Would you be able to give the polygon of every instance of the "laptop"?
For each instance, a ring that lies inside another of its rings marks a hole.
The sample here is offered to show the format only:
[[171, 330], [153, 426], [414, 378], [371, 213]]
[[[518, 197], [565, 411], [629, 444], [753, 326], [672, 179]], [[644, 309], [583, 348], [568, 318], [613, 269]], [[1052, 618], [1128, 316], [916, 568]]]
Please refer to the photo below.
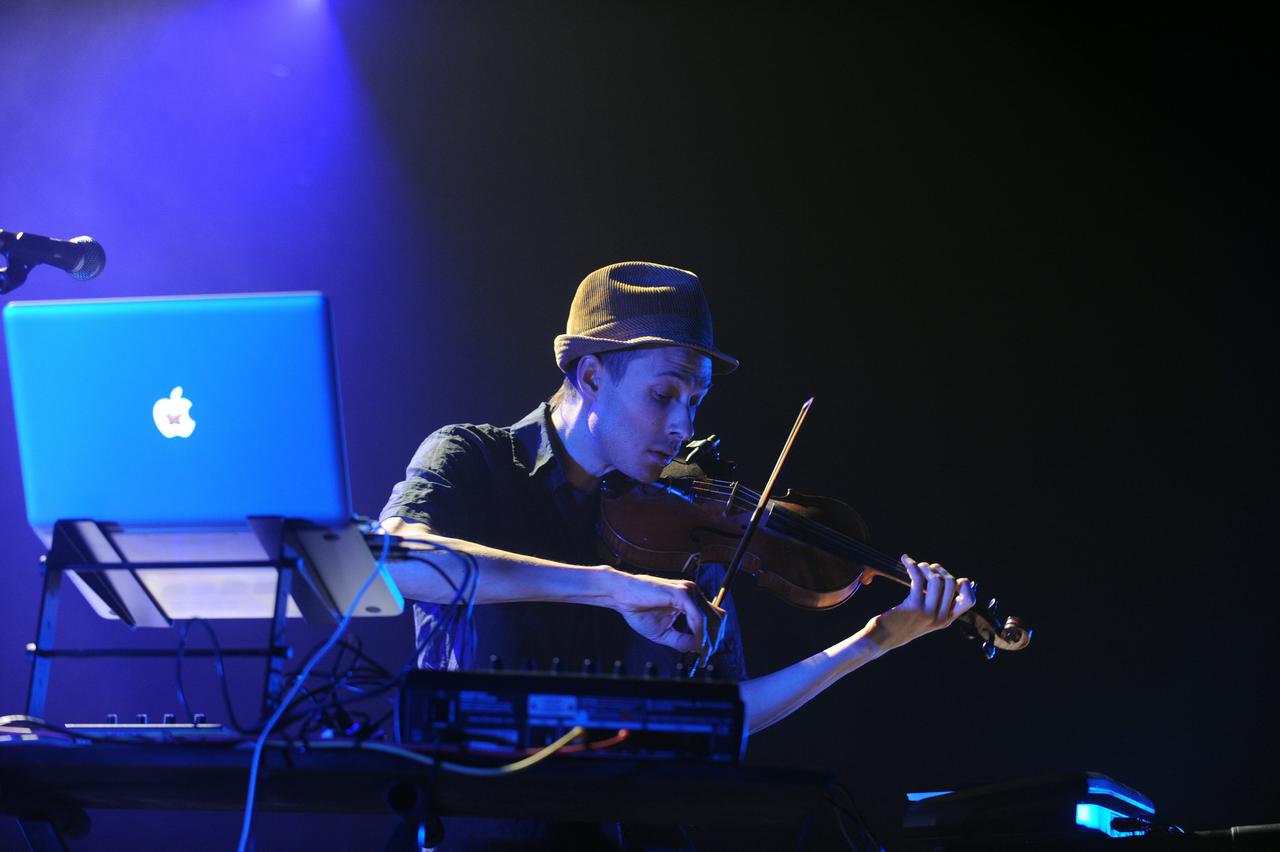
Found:
[[[313, 544], [319, 555], [305, 567], [315, 573], [329, 619], [344, 612], [376, 564], [353, 520], [330, 307], [321, 292], [297, 292], [179, 297], [11, 302], [3, 313], [26, 509], [33, 530], [49, 548], [56, 520], [71, 519], [98, 561], [123, 563], [102, 575], [70, 575], [99, 615], [147, 626], [188, 618], [270, 618], [273, 612], [276, 574], [274, 568], [129, 569], [125, 563], [270, 559], [249, 518], [280, 517], [309, 522], [291, 526], [293, 545]], [[357, 608], [358, 615], [397, 615], [404, 601], [384, 569]], [[302, 615], [297, 594], [289, 604], [290, 616]]]

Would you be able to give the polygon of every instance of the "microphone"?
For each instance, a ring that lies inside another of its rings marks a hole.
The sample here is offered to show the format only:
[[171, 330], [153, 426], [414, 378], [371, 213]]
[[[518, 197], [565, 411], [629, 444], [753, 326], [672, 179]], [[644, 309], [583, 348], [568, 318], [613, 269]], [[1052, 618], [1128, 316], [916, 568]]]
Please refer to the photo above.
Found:
[[0, 254], [7, 256], [10, 266], [27, 268], [39, 264], [51, 265], [67, 271], [74, 279], [88, 280], [97, 276], [105, 266], [106, 257], [102, 245], [89, 236], [81, 236], [66, 240], [45, 237], [23, 232], [7, 232], [0, 229]]

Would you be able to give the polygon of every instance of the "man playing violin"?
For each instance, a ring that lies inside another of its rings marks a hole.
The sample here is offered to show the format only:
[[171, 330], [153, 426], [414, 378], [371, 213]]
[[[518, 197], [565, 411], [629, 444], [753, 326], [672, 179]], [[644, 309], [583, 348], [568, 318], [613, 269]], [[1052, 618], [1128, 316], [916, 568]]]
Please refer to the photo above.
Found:
[[555, 358], [565, 380], [550, 400], [510, 427], [465, 424], [444, 427], [424, 440], [380, 516], [385, 531], [470, 556], [480, 575], [475, 595], [476, 647], [470, 649], [445, 611], [465, 573], [460, 560], [435, 559], [440, 570], [419, 562], [394, 562], [388, 567], [405, 597], [413, 599], [421, 667], [489, 666], [491, 662], [535, 668], [564, 667], [673, 675], [684, 653], [709, 650], [704, 637], [722, 636], [709, 660], [719, 674], [739, 681], [749, 731], [758, 731], [790, 714], [842, 677], [900, 645], [948, 625], [975, 604], [972, 584], [937, 565], [901, 557], [912, 584], [905, 599], [841, 642], [778, 671], [747, 679], [731, 596], [714, 608], [703, 593], [718, 588], [724, 566], [703, 565], [693, 580], [634, 575], [602, 563], [595, 532], [600, 482], [606, 475], [653, 482], [692, 435], [696, 411], [711, 387], [713, 374], [732, 372], [739, 362], [715, 348], [709, 309], [699, 279], [691, 272], [651, 263], [627, 262], [599, 268], [582, 281], [573, 300], [565, 333], [554, 340]]

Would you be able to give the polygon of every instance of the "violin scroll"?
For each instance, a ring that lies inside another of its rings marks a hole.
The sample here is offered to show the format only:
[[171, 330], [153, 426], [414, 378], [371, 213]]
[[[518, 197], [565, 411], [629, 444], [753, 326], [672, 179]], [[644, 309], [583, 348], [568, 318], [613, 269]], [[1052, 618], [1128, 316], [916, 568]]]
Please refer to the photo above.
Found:
[[1002, 620], [998, 614], [998, 600], [993, 597], [986, 606], [976, 605], [956, 620], [970, 637], [981, 642], [982, 655], [989, 660], [994, 659], [998, 651], [1015, 651], [1025, 649], [1032, 639], [1032, 630], [1024, 625], [1019, 618], [1011, 616]]

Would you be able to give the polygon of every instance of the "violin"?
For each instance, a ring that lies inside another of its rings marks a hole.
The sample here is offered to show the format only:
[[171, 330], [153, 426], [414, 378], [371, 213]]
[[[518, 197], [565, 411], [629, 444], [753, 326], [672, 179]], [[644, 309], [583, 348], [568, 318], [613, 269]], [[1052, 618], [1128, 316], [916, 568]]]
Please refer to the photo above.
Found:
[[[868, 546], [868, 527], [854, 508], [833, 498], [787, 491], [777, 498], [760, 494], [732, 479], [733, 464], [720, 461], [718, 437], [691, 442], [654, 483], [605, 479], [601, 488], [599, 531], [603, 545], [617, 562], [645, 572], [690, 577], [700, 563], [738, 564], [756, 583], [790, 605], [819, 611], [841, 605], [877, 576], [910, 587], [910, 576], [899, 561]], [[1028, 647], [1033, 632], [1016, 617], [1000, 618], [996, 598], [985, 605], [977, 604], [955, 621], [963, 631], [981, 642], [984, 655], [990, 660], [999, 651], [1015, 651]]]

